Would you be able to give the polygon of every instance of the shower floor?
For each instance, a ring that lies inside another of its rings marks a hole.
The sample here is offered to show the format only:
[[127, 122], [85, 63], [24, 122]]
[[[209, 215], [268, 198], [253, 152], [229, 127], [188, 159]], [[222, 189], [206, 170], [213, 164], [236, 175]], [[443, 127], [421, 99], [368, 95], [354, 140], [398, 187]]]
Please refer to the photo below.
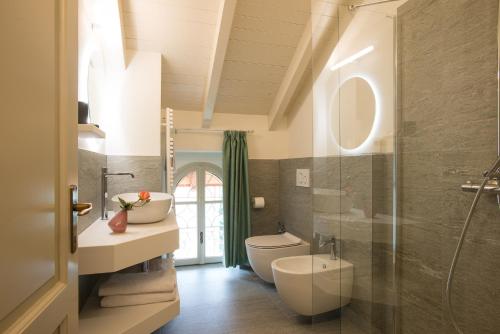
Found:
[[221, 264], [183, 267], [177, 268], [177, 278], [181, 300], [181, 313], [177, 318], [155, 332], [155, 334], [240, 334], [266, 334], [277, 333], [290, 334], [313, 333], [364, 334], [355, 325], [340, 318], [338, 314], [327, 314], [319, 319], [301, 316], [288, 309], [282, 302], [273, 286], [262, 281], [251, 270], [226, 269]]

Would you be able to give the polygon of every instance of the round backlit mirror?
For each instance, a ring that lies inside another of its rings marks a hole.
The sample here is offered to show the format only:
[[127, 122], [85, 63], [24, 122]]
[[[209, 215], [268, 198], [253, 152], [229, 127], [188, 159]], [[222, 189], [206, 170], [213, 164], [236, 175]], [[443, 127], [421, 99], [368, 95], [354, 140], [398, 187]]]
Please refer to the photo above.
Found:
[[330, 113], [330, 118], [331, 132], [338, 144], [344, 149], [350, 150], [358, 148], [366, 141], [372, 130], [375, 118], [376, 110], [376, 102], [375, 95], [371, 86], [366, 80], [360, 77], [352, 77], [343, 83], [332, 101]]

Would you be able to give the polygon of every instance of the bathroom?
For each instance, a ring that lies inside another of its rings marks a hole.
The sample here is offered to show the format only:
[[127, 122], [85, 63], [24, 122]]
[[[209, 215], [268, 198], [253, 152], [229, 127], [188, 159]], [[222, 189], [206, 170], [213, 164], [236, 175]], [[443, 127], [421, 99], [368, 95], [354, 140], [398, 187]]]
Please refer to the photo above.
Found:
[[2, 184], [5, 233], [0, 233], [4, 282], [0, 289], [0, 333], [132, 333], [181, 334], [199, 333], [492, 334], [500, 332], [499, 260], [494, 254], [500, 253], [499, 202], [500, 154], [499, 79], [499, 0], [32, 0], [0, 3], [0, 39], [6, 47], [0, 56], [2, 116]]

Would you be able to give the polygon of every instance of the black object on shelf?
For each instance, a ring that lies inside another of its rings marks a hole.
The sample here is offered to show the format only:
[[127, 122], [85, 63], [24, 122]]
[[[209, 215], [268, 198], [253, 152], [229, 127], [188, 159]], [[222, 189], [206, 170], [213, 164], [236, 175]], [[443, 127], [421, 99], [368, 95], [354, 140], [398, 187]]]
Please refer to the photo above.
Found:
[[89, 111], [88, 104], [84, 102], [79, 101], [78, 104], [78, 124], [88, 124], [89, 118]]

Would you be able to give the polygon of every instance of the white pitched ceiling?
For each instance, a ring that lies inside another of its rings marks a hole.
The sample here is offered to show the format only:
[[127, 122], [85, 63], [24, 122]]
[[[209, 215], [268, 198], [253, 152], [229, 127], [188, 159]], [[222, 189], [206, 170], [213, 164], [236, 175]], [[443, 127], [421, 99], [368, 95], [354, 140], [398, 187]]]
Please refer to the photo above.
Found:
[[[310, 17], [310, 0], [238, 0], [222, 69], [222, 75], [215, 102], [215, 112], [224, 113], [259, 114], [267, 115]], [[209, 67], [217, 35], [216, 27], [221, 6], [223, 0], [122, 0], [125, 38], [127, 49], [159, 52], [163, 54], [162, 75], [162, 106], [180, 110], [203, 110]]]
[[162, 72], [162, 106], [183, 110], [202, 110], [205, 87], [207, 79], [210, 58], [214, 44], [216, 24], [218, 17], [221, 0], [123, 0], [123, 14], [125, 41], [127, 49], [158, 52], [163, 54]]
[[274, 99], [299, 42], [310, 16], [310, 0], [238, 0], [228, 47], [223, 68], [221, 81], [216, 102], [215, 111], [221, 113], [268, 114]]

